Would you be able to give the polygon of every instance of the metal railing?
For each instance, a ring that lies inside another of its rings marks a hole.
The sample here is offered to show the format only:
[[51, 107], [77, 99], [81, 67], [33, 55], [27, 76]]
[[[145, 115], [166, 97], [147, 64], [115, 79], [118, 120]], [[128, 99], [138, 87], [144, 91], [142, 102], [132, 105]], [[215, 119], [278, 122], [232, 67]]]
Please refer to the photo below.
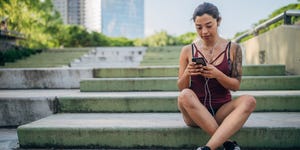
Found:
[[8, 30], [0, 30], [0, 37], [9, 38], [9, 39], [12, 38], [21, 39], [25, 39], [25, 35], [20, 33], [16, 31]]
[[292, 16], [300, 16], [300, 10], [290, 10], [286, 11], [272, 18], [257, 26], [253, 29], [248, 31], [234, 39], [233, 41], [238, 42], [245, 37], [252, 34], [257, 35], [258, 31], [267, 27], [270, 25], [275, 23], [281, 20], [282, 19], [284, 20], [284, 24], [292, 24], [292, 19], [291, 21]]

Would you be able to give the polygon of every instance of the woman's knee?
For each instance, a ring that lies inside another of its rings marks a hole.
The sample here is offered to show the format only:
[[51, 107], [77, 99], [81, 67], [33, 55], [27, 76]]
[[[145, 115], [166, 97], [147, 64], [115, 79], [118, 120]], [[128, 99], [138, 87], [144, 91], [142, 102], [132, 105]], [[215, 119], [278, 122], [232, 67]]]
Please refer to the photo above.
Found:
[[194, 94], [192, 90], [188, 89], [184, 89], [179, 93], [178, 98], [178, 103], [179, 105], [184, 107], [185, 106], [192, 106], [192, 100], [194, 96]]
[[242, 96], [243, 100], [243, 104], [247, 107], [245, 107], [245, 111], [250, 113], [254, 111], [256, 107], [256, 100], [253, 96], [249, 95], [244, 95]]

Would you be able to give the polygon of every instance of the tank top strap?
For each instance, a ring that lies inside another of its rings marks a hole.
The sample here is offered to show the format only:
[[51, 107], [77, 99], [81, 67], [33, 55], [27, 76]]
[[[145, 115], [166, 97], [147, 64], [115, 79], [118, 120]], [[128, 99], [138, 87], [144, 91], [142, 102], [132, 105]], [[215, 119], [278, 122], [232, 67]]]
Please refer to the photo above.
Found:
[[226, 46], [225, 50], [224, 50], [210, 63], [214, 63], [218, 58], [222, 56], [222, 54], [226, 53], [225, 54], [226, 59], [228, 56], [226, 55], [227, 53], [225, 52], [229, 49], [227, 48], [230, 48], [231, 42], [229, 42]]
[[226, 52], [226, 49], [220, 53], [212, 62], [209, 63], [213, 64], [219, 57], [222, 57], [220, 56]]
[[[201, 53], [201, 52], [194, 43], [192, 44], [192, 55], [193, 57], [196, 57], [196, 58], [201, 56], [202, 57], [205, 59], [206, 62], [207, 62], [207, 60], [203, 54], [203, 53]], [[195, 48], [195, 51], [194, 51], [194, 48]], [[200, 55], [200, 56], [199, 55]]]

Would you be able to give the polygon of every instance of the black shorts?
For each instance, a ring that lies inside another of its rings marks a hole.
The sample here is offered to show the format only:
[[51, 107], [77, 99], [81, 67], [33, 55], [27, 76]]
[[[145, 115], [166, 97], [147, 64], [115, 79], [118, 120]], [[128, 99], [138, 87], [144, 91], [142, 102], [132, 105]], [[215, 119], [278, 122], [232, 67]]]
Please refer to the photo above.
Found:
[[212, 108], [207, 108], [207, 109], [213, 117], [214, 116], [215, 116], [217, 112], [219, 109], [220, 108], [214, 108], [210, 109]]

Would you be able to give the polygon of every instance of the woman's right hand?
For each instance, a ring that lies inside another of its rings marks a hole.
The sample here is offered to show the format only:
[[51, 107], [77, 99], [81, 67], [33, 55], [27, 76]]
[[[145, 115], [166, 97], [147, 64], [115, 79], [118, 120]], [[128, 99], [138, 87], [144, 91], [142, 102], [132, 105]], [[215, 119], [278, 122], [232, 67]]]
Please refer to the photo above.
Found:
[[203, 65], [201, 64], [197, 64], [194, 62], [190, 62], [185, 70], [185, 73], [190, 76], [201, 75], [204, 70]]

